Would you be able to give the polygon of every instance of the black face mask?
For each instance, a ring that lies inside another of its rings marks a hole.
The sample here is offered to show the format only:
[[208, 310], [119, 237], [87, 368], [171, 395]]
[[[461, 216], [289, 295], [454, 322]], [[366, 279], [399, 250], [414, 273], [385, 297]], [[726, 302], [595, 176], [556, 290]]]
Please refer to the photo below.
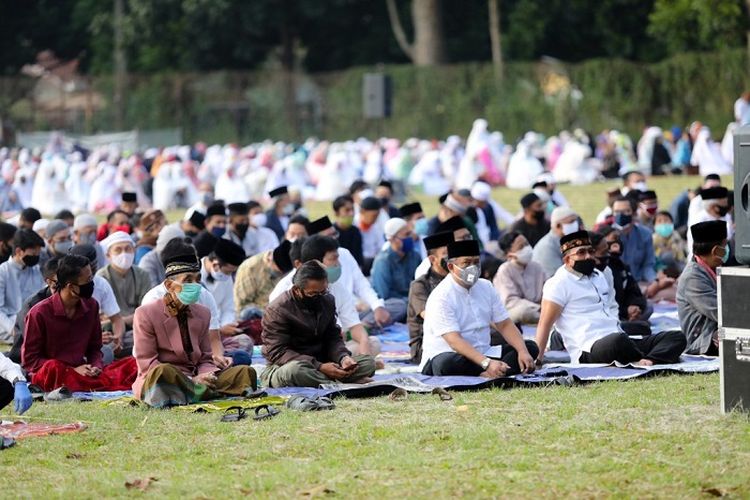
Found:
[[543, 220], [545, 216], [545, 211], [543, 210], [539, 210], [541, 211], [534, 211], [533, 215], [536, 220], [539, 221]]
[[197, 232], [193, 231], [186, 231], [185, 233], [186, 237], [193, 238], [195, 238], [198, 234]]
[[379, 198], [379, 200], [384, 208], [388, 206], [390, 202], [390, 198], [386, 197], [383, 197]]
[[93, 294], [94, 288], [94, 282], [92, 281], [82, 285], [78, 285], [79, 291], [78, 296], [82, 298], [91, 298]]
[[445, 273], [449, 272], [447, 259], [446, 258], [442, 258], [440, 262], [441, 268], [447, 272]]
[[249, 227], [249, 224], [238, 224], [234, 226], [236, 234], [242, 239], [243, 239], [247, 232]]
[[600, 271], [604, 271], [607, 267], [609, 263], [610, 258], [611, 257], [608, 256], [604, 257], [598, 257], [598, 262], [595, 267]]
[[308, 296], [303, 295], [301, 299], [303, 306], [309, 310], [314, 310], [318, 309], [321, 303], [322, 299], [322, 295]]
[[32, 267], [38, 264], [40, 260], [40, 256], [38, 255], [25, 255], [22, 259], [23, 262], [26, 267]]
[[720, 217], [722, 217], [726, 216], [729, 210], [729, 207], [721, 206], [717, 205], [716, 207], [717, 209], [717, 213], [718, 213]]
[[575, 261], [573, 265], [573, 269], [577, 272], [586, 276], [591, 276], [595, 269], [595, 261], [592, 259], [587, 259], [583, 260]]

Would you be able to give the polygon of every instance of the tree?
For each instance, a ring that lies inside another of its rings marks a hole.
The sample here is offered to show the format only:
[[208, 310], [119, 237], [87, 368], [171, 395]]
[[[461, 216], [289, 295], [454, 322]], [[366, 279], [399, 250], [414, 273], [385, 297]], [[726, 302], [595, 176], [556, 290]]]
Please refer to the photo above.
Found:
[[692, 50], [710, 50], [741, 46], [748, 20], [744, 14], [742, 0], [656, 0], [653, 11], [649, 17], [648, 32], [667, 46], [669, 53], [677, 53]]
[[411, 6], [412, 20], [414, 31], [414, 42], [410, 44], [401, 23], [395, 0], [386, 0], [390, 23], [397, 41], [402, 50], [406, 53], [415, 65], [420, 66], [440, 65], [446, 61], [445, 39], [442, 20], [442, 8], [440, 0], [412, 0]]
[[503, 64], [501, 40], [500, 19], [500, 11], [499, 0], [488, 0], [489, 14], [489, 28], [492, 53], [492, 58], [495, 72], [495, 76], [498, 81], [503, 80]]

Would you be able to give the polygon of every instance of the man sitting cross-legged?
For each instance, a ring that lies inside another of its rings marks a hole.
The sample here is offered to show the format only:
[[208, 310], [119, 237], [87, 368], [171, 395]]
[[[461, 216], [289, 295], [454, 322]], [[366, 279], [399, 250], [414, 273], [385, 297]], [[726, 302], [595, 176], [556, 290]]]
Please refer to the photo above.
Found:
[[305, 386], [314, 387], [334, 381], [353, 383], [368, 383], [375, 370], [375, 358], [370, 355], [352, 356], [343, 341], [340, 329], [336, 321], [336, 306], [334, 297], [328, 291], [328, 271], [319, 261], [311, 260], [302, 264], [295, 274], [292, 288], [284, 292], [266, 308], [262, 323], [263, 354], [270, 363], [261, 376], [265, 387]]
[[590, 241], [588, 231], [579, 231], [562, 237], [560, 245], [563, 256], [563, 265], [545, 285], [543, 292], [541, 315], [537, 329], [536, 341], [539, 348], [539, 360], [542, 361], [552, 325], [560, 334], [573, 363], [638, 363], [642, 366], [678, 362], [687, 342], [680, 331], [668, 331], [638, 339], [632, 339], [621, 329], [614, 295], [602, 272], [596, 269], [595, 253]]
[[133, 385], [134, 397], [153, 407], [159, 408], [193, 403], [226, 395], [236, 396], [257, 388], [257, 377], [254, 369], [246, 365], [233, 366], [221, 371], [213, 361], [211, 340], [209, 334], [211, 311], [207, 308], [197, 303], [201, 295], [200, 272], [201, 266], [193, 246], [183, 245], [184, 252], [169, 254], [165, 260], [165, 282], [166, 294], [160, 299], [147, 303], [136, 309], [134, 319], [134, 353], [138, 366], [138, 376]]
[[[465, 375], [491, 378], [533, 371], [537, 348], [532, 341], [525, 342], [517, 328], [508, 315], [496, 290], [490, 282], [481, 278], [480, 259], [480, 250], [477, 240], [455, 242], [448, 244], [448, 274], [432, 292], [427, 300], [425, 312], [423, 351], [420, 367], [424, 375]], [[501, 353], [493, 359], [487, 356], [490, 349], [490, 326], [498, 331], [507, 343], [501, 346]]]
[[24, 341], [22, 349], [22, 361], [24, 369], [31, 375], [31, 382], [47, 392], [64, 386], [73, 391], [96, 391], [128, 390], [135, 379], [136, 371], [135, 359], [126, 357], [103, 368], [102, 355], [102, 334], [97, 301], [93, 298], [94, 282], [89, 260], [83, 256], [68, 255], [60, 259], [58, 266], [56, 292], [33, 307], [27, 315]]

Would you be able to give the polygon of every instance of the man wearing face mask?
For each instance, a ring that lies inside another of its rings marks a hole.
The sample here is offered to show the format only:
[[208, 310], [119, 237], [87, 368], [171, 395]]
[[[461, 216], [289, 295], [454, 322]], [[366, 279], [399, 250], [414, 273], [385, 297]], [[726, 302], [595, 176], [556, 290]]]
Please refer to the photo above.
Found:
[[26, 300], [37, 292], [44, 284], [39, 268], [39, 258], [44, 242], [34, 231], [26, 229], [19, 229], [14, 235], [12, 244], [13, 254], [7, 261], [0, 265], [0, 342], [9, 343], [13, 342], [16, 317]]
[[677, 302], [681, 328], [687, 338], [687, 353], [717, 356], [718, 352], [718, 324], [717, 279], [716, 269], [726, 263], [729, 257], [729, 248], [727, 242], [727, 231], [725, 221], [707, 221], [695, 224], [690, 229], [693, 241], [693, 255], [681, 275], [677, 287]]
[[272, 206], [266, 212], [267, 219], [266, 226], [273, 231], [279, 239], [283, 238], [289, 224], [289, 219], [294, 213], [294, 206], [290, 200], [289, 191], [287, 186], [282, 186], [272, 190], [268, 194], [272, 201]]
[[596, 269], [595, 253], [587, 232], [581, 231], [560, 238], [564, 264], [544, 285], [541, 314], [537, 329], [536, 342], [539, 348], [538, 361], [542, 362], [552, 326], [560, 335], [573, 363], [633, 363], [645, 366], [678, 362], [686, 344], [684, 336], [680, 331], [668, 331], [638, 339], [629, 337], [621, 328], [617, 312], [618, 308], [611, 287], [600, 270]]
[[389, 244], [389, 248], [380, 252], [374, 260], [371, 275], [373, 287], [377, 293], [387, 304], [393, 320], [399, 322], [405, 319], [410, 284], [417, 268], [420, 264], [421, 258], [414, 248], [414, 241], [412, 233], [405, 220], [398, 218], [392, 218], [387, 221], [384, 228], [385, 236]]
[[207, 208], [205, 219], [205, 229], [198, 234], [193, 240], [193, 242], [198, 252], [199, 257], [203, 257], [207, 255], [215, 245], [217, 240], [225, 236], [227, 223], [226, 208], [222, 203], [216, 203]]
[[185, 218], [180, 222], [180, 227], [188, 238], [196, 238], [200, 232], [205, 229], [205, 215], [197, 210], [189, 211], [186, 212]]
[[387, 214], [389, 218], [402, 217], [399, 209], [391, 203], [393, 195], [393, 186], [391, 182], [386, 180], [381, 180], [375, 189], [375, 197], [381, 200], [382, 208]]
[[31, 376], [31, 383], [37, 385], [47, 392], [64, 386], [72, 391], [107, 391], [128, 390], [135, 379], [137, 368], [133, 357], [127, 357], [113, 363], [104, 368], [102, 360], [102, 335], [98, 304], [92, 297], [95, 289], [89, 259], [78, 255], [68, 255], [60, 259], [57, 272], [57, 287], [55, 293], [32, 308], [27, 315], [22, 355], [23, 367]]
[[[422, 359], [419, 367], [423, 374], [439, 376], [460, 375], [492, 378], [532, 372], [537, 351], [536, 345], [532, 341], [525, 342], [517, 328], [508, 315], [497, 292], [489, 281], [481, 278], [480, 249], [477, 240], [451, 242], [447, 248], [449, 273], [431, 293], [426, 303]], [[498, 347], [490, 348], [490, 327], [501, 333], [505, 343]]]
[[534, 193], [529, 193], [522, 197], [520, 203], [523, 209], [523, 213], [522, 217], [511, 225], [507, 231], [514, 231], [524, 235], [531, 246], [534, 247], [550, 230], [550, 223], [545, 219], [546, 213], [544, 204], [540, 198]]
[[655, 222], [655, 218], [659, 208], [658, 199], [655, 191], [651, 190], [640, 192], [638, 196], [638, 202], [639, 202], [637, 214], [638, 221], [642, 226], [653, 230]]
[[101, 243], [102, 247], [106, 253], [109, 264], [97, 271], [97, 275], [107, 281], [112, 289], [126, 329], [131, 332], [128, 336], [132, 345], [132, 328], [135, 309], [140, 306], [141, 302], [152, 286], [149, 274], [141, 268], [134, 265], [135, 247], [131, 236], [124, 232], [118, 231], [105, 238]]
[[404, 204], [399, 210], [399, 214], [395, 217], [400, 217], [406, 221], [409, 228], [415, 236], [415, 240], [416, 248], [419, 253], [421, 258], [426, 258], [427, 255], [423, 240], [428, 234], [429, 226], [428, 220], [425, 218], [423, 210], [419, 202]]
[[70, 250], [74, 245], [72, 238], [70, 227], [62, 220], [53, 220], [47, 226], [45, 230], [45, 236], [46, 246], [40, 254], [40, 262], [42, 265], [50, 258], [55, 256], [60, 257], [67, 255]]
[[546, 277], [544, 270], [540, 265], [532, 261], [532, 249], [525, 237], [519, 233], [511, 231], [503, 235], [498, 243], [507, 259], [499, 268], [493, 280], [495, 288], [499, 294], [510, 317], [514, 323], [536, 324], [539, 319], [542, 295], [542, 290]]
[[266, 309], [262, 322], [263, 354], [270, 363], [261, 376], [264, 386], [274, 388], [291, 386], [302, 387], [316, 387], [336, 381], [347, 383], [369, 383], [376, 367], [375, 358], [370, 355], [353, 355], [346, 347], [336, 317], [337, 306], [334, 297], [328, 292], [329, 272], [319, 261], [312, 260], [302, 264], [295, 274], [292, 288], [282, 293]]
[[[733, 235], [733, 227], [731, 216], [729, 213], [730, 208], [729, 203], [729, 190], [725, 187], [714, 187], [716, 188], [704, 189], [701, 192], [703, 209], [693, 217], [689, 218], [688, 229], [697, 223], [709, 221], [723, 221], [727, 227], [727, 238], [731, 239]], [[687, 239], [687, 248], [690, 255], [692, 255], [693, 240], [692, 231], [688, 230]]]
[[448, 273], [447, 266], [447, 245], [454, 241], [453, 232], [443, 232], [425, 237], [424, 243], [428, 253], [427, 257], [430, 263], [427, 273], [411, 282], [409, 290], [407, 313], [407, 322], [410, 338], [409, 342], [411, 355], [411, 363], [419, 364], [422, 354], [423, 329], [426, 303], [431, 293]]
[[636, 207], [636, 203], [633, 198], [625, 197], [620, 197], [613, 203], [614, 227], [620, 231], [620, 238], [622, 245], [622, 260], [629, 268], [634, 277], [644, 288], [656, 280], [654, 247], [651, 231], [633, 220]]
[[[460, 216], [454, 216], [440, 223], [437, 227], [437, 233], [446, 232], [452, 232], [453, 234], [454, 241], [461, 241], [472, 240], [473, 238], [472, 234], [466, 225], [465, 218]], [[425, 275], [431, 266], [429, 259], [424, 258], [418, 267], [415, 272], [414, 279], [417, 279]]]
[[558, 207], [552, 211], [551, 218], [551, 229], [545, 236], [541, 238], [533, 248], [533, 253], [532, 260], [542, 266], [547, 278], [551, 277], [562, 264], [562, 254], [560, 250], [560, 237], [579, 231], [579, 215], [569, 207]]
[[360, 230], [353, 224], [354, 216], [354, 200], [349, 196], [340, 196], [334, 200], [333, 207], [335, 218], [334, 228], [339, 234], [338, 239], [341, 247], [347, 249], [355, 260], [357, 265], [361, 267], [363, 263], [362, 236]]
[[257, 241], [254, 231], [250, 231], [250, 223], [249, 219], [248, 208], [245, 203], [232, 203], [227, 206], [228, 216], [228, 226], [223, 238], [239, 245], [247, 256], [251, 256], [258, 253], [257, 246]]
[[[280, 242], [274, 231], [266, 227], [267, 221], [267, 216], [263, 211], [259, 202], [250, 200], [247, 204], [249, 220], [249, 231], [253, 232], [256, 243], [257, 249], [256, 253], [265, 252], [272, 250], [278, 246]], [[252, 256], [248, 252], [247, 256]]]
[[240, 366], [216, 365], [215, 360], [214, 340], [211, 335], [212, 311], [199, 303], [204, 289], [201, 285], [200, 263], [192, 246], [180, 241], [168, 246], [164, 253], [165, 275], [163, 296], [139, 307], [136, 311], [134, 321], [134, 354], [137, 361], [138, 375], [132, 387], [135, 398], [143, 401], [151, 407], [159, 408], [189, 404], [225, 396], [238, 396], [257, 390], [257, 375], [252, 367], [245, 365]]

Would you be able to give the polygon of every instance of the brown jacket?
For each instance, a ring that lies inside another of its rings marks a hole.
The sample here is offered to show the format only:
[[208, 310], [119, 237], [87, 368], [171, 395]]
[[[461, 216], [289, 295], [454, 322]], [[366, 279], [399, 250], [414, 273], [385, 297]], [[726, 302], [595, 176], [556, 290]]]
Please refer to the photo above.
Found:
[[177, 318], [170, 315], [163, 300], [157, 300], [148, 304], [140, 306], [135, 310], [133, 329], [134, 344], [133, 351], [138, 367], [138, 375], [133, 387], [134, 397], [140, 398], [143, 384], [148, 371], [155, 366], [167, 363], [176, 367], [186, 375], [191, 377], [200, 373], [213, 372], [217, 369], [212, 360], [212, 352], [208, 333], [210, 318], [210, 310], [199, 304], [190, 305], [190, 315], [188, 325], [193, 351], [189, 358], [183, 347], [182, 339]]
[[329, 294], [322, 298], [317, 311], [310, 311], [295, 300], [292, 294], [292, 290], [288, 290], [274, 300], [265, 310], [262, 322], [263, 354], [270, 364], [281, 366], [292, 361], [308, 361], [316, 368], [327, 362], [339, 363], [342, 358], [352, 354], [346, 348], [336, 319], [335, 298]]

